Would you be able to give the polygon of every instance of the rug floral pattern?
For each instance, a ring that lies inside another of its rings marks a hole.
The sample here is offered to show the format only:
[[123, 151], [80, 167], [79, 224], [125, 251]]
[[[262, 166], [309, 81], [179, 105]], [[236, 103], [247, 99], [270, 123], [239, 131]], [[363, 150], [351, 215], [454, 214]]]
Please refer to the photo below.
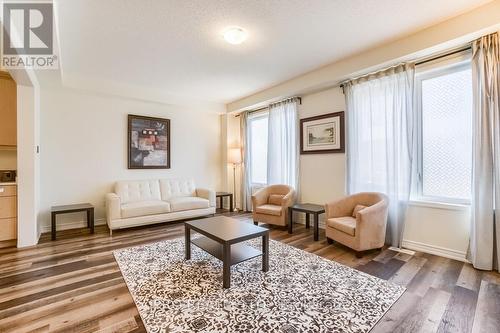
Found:
[[[192, 244], [192, 260], [184, 261], [184, 239], [180, 238], [117, 251], [114, 254], [146, 328], [148, 332], [279, 332], [287, 333], [304, 332], [368, 332], [401, 295], [405, 288], [277, 241], [270, 241], [270, 267], [267, 273], [261, 272], [261, 257], [241, 263], [231, 268], [231, 289], [222, 289], [222, 263]], [[260, 250], [260, 238], [246, 242]]]

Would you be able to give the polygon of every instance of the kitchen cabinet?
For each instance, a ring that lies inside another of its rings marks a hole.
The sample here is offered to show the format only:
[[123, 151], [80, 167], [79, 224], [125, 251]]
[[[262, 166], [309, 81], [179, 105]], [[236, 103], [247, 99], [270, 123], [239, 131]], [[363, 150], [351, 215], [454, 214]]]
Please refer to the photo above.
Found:
[[17, 145], [17, 87], [15, 82], [8, 73], [0, 71], [0, 146], [8, 146], [12, 147]]
[[4, 185], [0, 184], [0, 241], [12, 240], [17, 238], [17, 185]]

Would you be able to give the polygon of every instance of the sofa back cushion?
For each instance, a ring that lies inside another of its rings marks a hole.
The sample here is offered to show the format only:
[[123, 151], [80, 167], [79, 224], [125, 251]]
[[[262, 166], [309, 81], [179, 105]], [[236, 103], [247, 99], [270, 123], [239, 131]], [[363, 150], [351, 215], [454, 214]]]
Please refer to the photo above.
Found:
[[196, 187], [193, 179], [160, 179], [161, 199], [167, 201], [173, 197], [187, 197], [196, 196]]
[[144, 201], [161, 200], [160, 187], [159, 180], [134, 180], [132, 181], [118, 181], [115, 186], [115, 193], [120, 197], [122, 205], [123, 204], [131, 202]]

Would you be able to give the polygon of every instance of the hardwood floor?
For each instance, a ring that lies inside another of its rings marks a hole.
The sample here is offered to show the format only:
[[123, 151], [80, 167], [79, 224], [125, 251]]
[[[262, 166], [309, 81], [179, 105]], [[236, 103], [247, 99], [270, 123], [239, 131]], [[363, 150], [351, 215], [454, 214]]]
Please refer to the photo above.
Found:
[[[87, 229], [58, 232], [58, 241], [50, 242], [50, 234], [44, 234], [36, 247], [19, 250], [12, 248], [0, 249], [0, 332], [145, 332], [142, 322], [112, 254], [112, 250], [184, 236], [183, 223], [176, 223], [137, 228], [114, 232], [110, 238], [106, 226], [97, 226], [95, 235], [89, 235]], [[500, 274], [475, 270], [470, 265], [444, 258], [421, 253], [412, 256], [387, 250], [371, 252], [359, 259], [348, 249], [338, 244], [327, 245], [324, 234], [320, 229], [320, 240], [314, 243], [312, 229], [307, 229], [302, 225], [297, 225], [292, 236], [284, 230], [272, 229], [271, 238], [352, 267], [384, 279], [406, 286], [408, 289], [371, 332], [500, 332]], [[236, 215], [238, 219], [250, 221], [249, 215]]]

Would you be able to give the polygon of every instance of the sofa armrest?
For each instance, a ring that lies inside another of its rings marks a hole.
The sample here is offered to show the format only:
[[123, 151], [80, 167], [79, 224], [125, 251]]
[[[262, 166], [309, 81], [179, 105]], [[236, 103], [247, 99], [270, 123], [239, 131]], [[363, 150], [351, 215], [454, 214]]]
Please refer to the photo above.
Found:
[[121, 202], [120, 198], [117, 194], [113, 193], [109, 193], [105, 195], [106, 207], [106, 215], [108, 223], [108, 225], [111, 220], [120, 219], [121, 217], [121, 212], [120, 208], [121, 206]]
[[210, 207], [215, 207], [216, 205], [216, 195], [215, 191], [207, 189], [201, 188], [197, 188], [196, 191], [196, 195], [199, 197], [209, 200]]
[[325, 212], [326, 218], [342, 217], [347, 216], [351, 216], [354, 207], [353, 206], [353, 202], [351, 198], [352, 197], [344, 197], [344, 198], [334, 201], [325, 204]]

